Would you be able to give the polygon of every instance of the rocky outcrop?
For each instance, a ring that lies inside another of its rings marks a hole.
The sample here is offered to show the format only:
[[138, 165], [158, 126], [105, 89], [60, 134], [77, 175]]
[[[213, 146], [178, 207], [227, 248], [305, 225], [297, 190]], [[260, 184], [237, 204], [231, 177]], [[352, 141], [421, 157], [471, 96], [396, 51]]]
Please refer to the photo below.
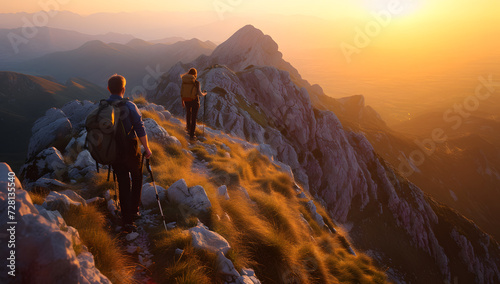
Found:
[[[154, 186], [150, 183], [147, 183], [142, 186], [141, 202], [143, 206], [147, 208], [149, 207], [157, 204], [156, 193]], [[162, 187], [158, 185], [156, 185], [156, 189], [158, 192], [158, 198], [163, 201], [166, 197], [166, 190]]]
[[28, 148], [28, 159], [32, 158], [42, 150], [55, 145], [59, 141], [67, 139], [71, 135], [73, 127], [70, 121], [62, 111], [58, 109], [52, 108], [46, 112], [45, 116], [36, 121], [32, 129], [32, 134]]
[[167, 191], [168, 201], [181, 206], [181, 209], [187, 214], [196, 216], [207, 212], [211, 207], [211, 203], [203, 187], [200, 186], [188, 187], [184, 179], [180, 179], [169, 187]]
[[170, 145], [174, 145], [181, 146], [180, 142], [176, 137], [169, 135], [169, 133], [161, 126], [154, 120], [149, 118], [145, 118], [147, 119], [144, 119], [144, 124], [149, 139], [151, 139], [151, 140], [159, 143], [163, 146]]
[[[450, 231], [446, 237], [436, 229], [440, 213], [432, 209], [431, 202], [420, 189], [404, 180], [380, 159], [364, 135], [344, 129], [334, 112], [317, 109], [313, 104], [313, 100], [326, 99], [321, 97], [320, 89], [305, 85], [298, 79], [297, 74], [284, 63], [275, 44], [269, 42], [270, 38], [248, 25], [216, 49], [211, 57], [201, 57], [189, 65], [204, 71], [199, 74], [202, 86], [210, 92], [203, 100], [209, 113], [204, 114], [206, 124], [255, 143], [270, 145], [271, 149], [262, 149], [272, 158], [291, 167], [295, 179], [319, 201], [326, 205], [329, 214], [340, 224], [352, 224], [350, 234], [357, 247], [363, 248], [363, 244], [371, 244], [364, 248], [375, 250], [385, 247], [389, 238], [367, 240], [364, 235], [374, 232], [370, 224], [377, 224], [396, 235], [403, 231], [406, 235], [398, 239], [423, 257], [431, 270], [429, 279], [451, 280], [452, 275], [463, 274], [464, 269], [449, 265], [456, 252], [446, 244], [451, 241]], [[178, 90], [181, 74], [187, 71], [183, 64], [178, 64], [163, 76], [158, 88], [150, 94], [149, 98], [168, 107], [171, 112], [178, 115], [182, 112]], [[358, 110], [357, 119], [365, 119], [374, 115], [365, 108], [362, 96], [335, 102], [338, 108]], [[407, 262], [397, 264], [404, 271], [406, 279], [402, 280], [418, 283], [426, 281], [415, 267]], [[493, 264], [485, 258], [480, 258], [486, 270], [500, 281], [497, 264]], [[384, 250], [382, 263], [388, 263], [397, 256], [398, 252]], [[489, 247], [497, 260], [500, 256], [499, 248]]]
[[[16, 177], [15, 182], [16, 206], [15, 227], [15, 260], [16, 266], [14, 279], [6, 273], [0, 274], [0, 282], [5, 283], [105, 283], [112, 283], [95, 267], [94, 258], [83, 245], [82, 250], [77, 256], [73, 248], [76, 245], [82, 245], [78, 233], [74, 228], [66, 226], [59, 214], [39, 207], [40, 211], [33, 205], [27, 192], [23, 190], [21, 185]], [[0, 215], [3, 220], [8, 220], [7, 216], [8, 182], [8, 173], [12, 171], [7, 164], [3, 163], [0, 166]], [[7, 245], [0, 247], [1, 255], [9, 255]], [[0, 227], [3, 232], [7, 232], [8, 225], [4, 222]], [[7, 265], [4, 259], [3, 264]]]
[[199, 222], [197, 226], [189, 229], [189, 232], [192, 238], [192, 244], [194, 248], [205, 250], [215, 253], [220, 252], [224, 255], [228, 252], [231, 248], [230, 244], [228, 243], [226, 239], [217, 233], [209, 230], [206, 226]]

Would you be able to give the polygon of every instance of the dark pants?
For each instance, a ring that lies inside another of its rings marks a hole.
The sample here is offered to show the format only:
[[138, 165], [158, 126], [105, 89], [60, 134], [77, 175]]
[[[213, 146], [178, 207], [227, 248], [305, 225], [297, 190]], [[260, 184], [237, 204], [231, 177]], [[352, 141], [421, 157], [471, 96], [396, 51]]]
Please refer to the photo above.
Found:
[[141, 156], [138, 147], [138, 140], [136, 139], [132, 141], [133, 147], [121, 156], [121, 159], [112, 165], [114, 171], [118, 182], [119, 190], [119, 197], [123, 223], [125, 224], [129, 224], [133, 222], [133, 217], [138, 211], [141, 198], [142, 184], [143, 179], [141, 163]]
[[200, 105], [200, 104], [199, 100], [192, 100], [194, 101], [185, 102], [186, 112], [186, 127], [188, 132], [191, 137], [194, 136], [196, 127], [196, 123], [198, 112]]

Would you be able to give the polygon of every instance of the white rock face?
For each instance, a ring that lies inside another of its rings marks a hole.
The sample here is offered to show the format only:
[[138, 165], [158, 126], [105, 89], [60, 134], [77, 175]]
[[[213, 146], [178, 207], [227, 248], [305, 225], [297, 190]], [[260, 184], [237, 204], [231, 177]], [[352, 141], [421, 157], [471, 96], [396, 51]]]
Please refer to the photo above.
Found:
[[[18, 210], [16, 216], [16, 283], [111, 283], [95, 266], [93, 257], [83, 246], [81, 254], [77, 256], [73, 248], [73, 241], [80, 243], [79, 235], [74, 228], [69, 227], [67, 232], [61, 230], [60, 226], [66, 226], [59, 214], [45, 212], [43, 217], [33, 205], [29, 196], [22, 188], [18, 180], [16, 178], [16, 205]], [[3, 220], [7, 220], [7, 173], [11, 171], [10, 167], [4, 163], [0, 163], [0, 216]], [[12, 278], [3, 272], [0, 276], [0, 283], [11, 283]], [[8, 256], [8, 246], [1, 246], [0, 251], [2, 255]], [[0, 228], [3, 232], [7, 232], [7, 223], [2, 223]]]
[[45, 116], [36, 121], [32, 129], [32, 136], [31, 136], [28, 148], [28, 160], [36, 156], [36, 154], [52, 145], [56, 141], [59, 139], [63, 139], [70, 135], [72, 131], [72, 124], [60, 109], [51, 108], [46, 112]]
[[187, 207], [193, 215], [197, 215], [203, 212], [207, 212], [211, 207], [211, 203], [203, 187], [199, 186], [188, 188], [186, 183], [184, 179], [181, 179], [170, 186], [167, 191], [168, 201]]
[[[71, 198], [64, 194], [58, 192], [52, 191], [46, 198], [44, 203], [41, 205], [48, 210], [56, 210], [64, 212], [65, 211], [69, 210], [71, 205], [77, 206], [81, 206], [85, 204], [83, 203], [72, 200]], [[86, 201], [83, 198], [79, 197], [84, 202]], [[77, 194], [73, 192], [76, 196]], [[77, 199], [76, 197], [73, 198]]]
[[161, 144], [165, 146], [168, 145], [176, 145], [181, 146], [181, 144], [179, 140], [175, 137], [174, 136], [170, 136], [166, 130], [158, 124], [155, 120], [149, 118], [145, 118], [147, 119], [144, 119], [144, 126], [145, 126], [148, 137], [148, 138]]
[[191, 228], [188, 230], [192, 237], [192, 244], [194, 248], [206, 250], [215, 253], [220, 252], [225, 255], [231, 247], [227, 240], [217, 233], [209, 230], [201, 223], [199, 223], [198, 226]]
[[[145, 207], [149, 207], [155, 205], [157, 206], [156, 194], [154, 186], [150, 183], [147, 183], [142, 186], [141, 201], [143, 206]], [[164, 200], [166, 196], [166, 190], [162, 187], [158, 185], [156, 185], [158, 193], [160, 200]]]

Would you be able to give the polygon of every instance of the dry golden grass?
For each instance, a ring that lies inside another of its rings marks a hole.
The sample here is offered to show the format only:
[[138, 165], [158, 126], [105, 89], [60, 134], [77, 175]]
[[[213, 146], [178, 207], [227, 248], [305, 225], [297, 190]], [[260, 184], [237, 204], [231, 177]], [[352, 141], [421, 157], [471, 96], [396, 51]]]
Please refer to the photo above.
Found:
[[143, 96], [142, 95], [138, 97], [133, 100], [133, 102], [137, 105], [146, 105], [148, 104], [147, 99]]
[[105, 226], [105, 216], [92, 206], [72, 206], [70, 210], [62, 214], [68, 226], [74, 226], [78, 231], [82, 242], [88, 247], [89, 251], [93, 254], [97, 268], [114, 283], [122, 283], [126, 284], [134, 282], [133, 278], [134, 268], [131, 261], [121, 250], [116, 240], [111, 237]]
[[43, 204], [47, 194], [46, 194], [39, 192], [30, 191], [28, 193], [31, 199], [33, 204], [41, 205]]
[[[172, 147], [166, 148], [154, 143], [150, 143], [154, 154], [152, 163], [158, 184], [166, 188], [179, 179], [183, 178], [189, 186], [199, 185], [203, 186], [212, 204], [211, 212], [200, 218], [210, 229], [222, 235], [233, 247], [226, 255], [234, 264], [237, 270], [246, 267], [254, 268], [257, 275], [263, 283], [281, 283], [293, 281], [299, 283], [386, 283], [386, 275], [373, 265], [370, 258], [362, 254], [355, 257], [347, 252], [348, 242], [340, 231], [336, 234], [331, 234], [317, 224], [312, 217], [304, 202], [296, 198], [292, 180], [287, 174], [280, 172], [272, 162], [256, 150], [244, 150], [241, 145], [234, 143], [227, 139], [207, 137], [205, 143], [215, 145], [218, 152], [214, 155], [209, 154], [202, 146], [190, 146], [186, 139], [184, 126], [170, 122], [162, 122], [158, 119], [159, 124], [181, 141], [182, 147]], [[154, 279], [160, 283], [218, 283], [222, 281], [216, 272], [215, 255], [194, 249], [191, 244], [191, 236], [183, 230], [196, 225], [197, 219], [192, 216], [185, 216], [176, 206], [163, 202], [167, 222], [177, 222], [178, 228], [165, 232], [160, 227], [151, 231], [154, 245], [153, 251], [156, 263]], [[193, 158], [181, 149], [189, 149], [197, 155], [198, 159], [207, 161], [210, 172], [208, 176], [192, 171]], [[319, 212], [330, 227], [335, 228], [334, 223], [320, 204], [315, 202]], [[222, 184], [227, 185], [230, 201], [218, 196], [216, 190]], [[154, 113], [143, 112], [143, 116], [157, 119]], [[175, 255], [176, 247], [184, 250], [183, 255]], [[299, 217], [301, 213], [312, 229]], [[241, 188], [245, 188], [249, 195], [244, 194]]]

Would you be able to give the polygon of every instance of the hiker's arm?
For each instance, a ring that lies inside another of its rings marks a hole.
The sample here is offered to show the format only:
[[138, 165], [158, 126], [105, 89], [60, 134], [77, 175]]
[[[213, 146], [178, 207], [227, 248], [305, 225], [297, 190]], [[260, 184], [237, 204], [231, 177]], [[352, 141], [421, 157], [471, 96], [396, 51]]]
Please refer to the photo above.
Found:
[[146, 131], [144, 126], [144, 122], [142, 120], [142, 116], [139, 110], [135, 104], [131, 103], [130, 111], [131, 119], [134, 131], [135, 131], [137, 136], [141, 142], [143, 146], [146, 153], [146, 158], [149, 158], [151, 155], [151, 151], [149, 147]]
[[140, 137], [139, 136], [140, 141], [143, 146], [145, 151], [145, 155], [146, 159], [149, 159], [152, 154], [151, 150], [150, 150], [148, 142], [147, 135], [144, 136]]
[[198, 88], [198, 96], [204, 96], [208, 94], [206, 92], [202, 92], [201, 88], [201, 84], [198, 80], [197, 82]]

